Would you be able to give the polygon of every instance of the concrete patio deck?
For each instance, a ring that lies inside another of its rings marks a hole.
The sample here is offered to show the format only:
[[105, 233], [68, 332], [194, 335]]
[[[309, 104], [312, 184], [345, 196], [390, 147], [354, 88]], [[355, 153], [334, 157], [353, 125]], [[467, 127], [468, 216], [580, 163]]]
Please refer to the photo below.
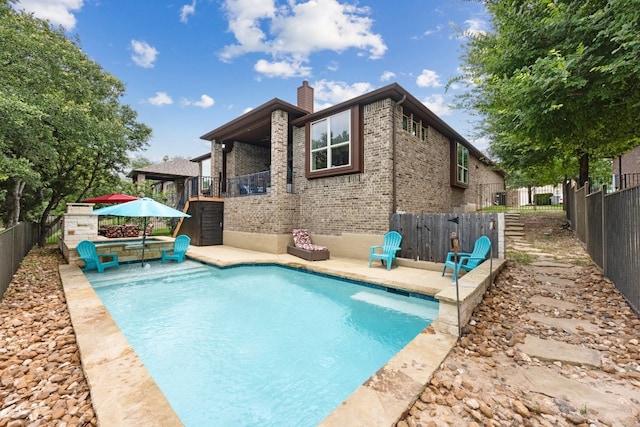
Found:
[[[80, 269], [75, 265], [60, 265], [60, 272], [69, 310], [96, 414], [101, 425], [110, 426], [182, 426], [181, 422], [116, 325]], [[391, 426], [407, 411], [457, 341], [449, 320], [443, 328], [433, 324], [422, 332], [327, 417], [320, 425], [327, 427], [342, 426]], [[400, 260], [400, 266], [389, 271], [378, 263], [369, 268], [367, 260], [341, 259], [334, 258], [323, 261], [307, 261], [288, 254], [268, 254], [225, 246], [190, 247], [187, 257], [218, 266], [228, 266], [240, 263], [268, 263], [279, 264], [433, 296], [441, 294], [441, 316], [444, 302], [450, 307], [444, 317], [451, 317], [451, 297], [459, 293], [460, 299], [471, 303], [484, 293], [483, 287], [489, 283], [489, 263], [485, 263], [470, 273], [461, 277], [457, 293], [449, 275], [441, 276], [441, 265]], [[494, 259], [491, 263], [495, 274], [504, 261]]]

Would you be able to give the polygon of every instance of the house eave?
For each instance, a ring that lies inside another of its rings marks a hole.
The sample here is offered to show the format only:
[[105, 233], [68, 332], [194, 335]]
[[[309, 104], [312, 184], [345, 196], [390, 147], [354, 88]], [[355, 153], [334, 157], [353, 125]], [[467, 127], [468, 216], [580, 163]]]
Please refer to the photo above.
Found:
[[369, 104], [376, 101], [389, 98], [396, 102], [401, 101], [404, 97], [403, 105], [407, 105], [410, 110], [426, 118], [428, 125], [432, 127], [450, 139], [462, 143], [476, 158], [486, 158], [486, 156], [439, 117], [425, 106], [425, 105], [397, 83], [391, 84], [349, 100], [301, 117], [292, 121], [292, 126], [301, 127], [308, 123], [346, 109], [358, 104], [363, 105]]
[[254, 132], [259, 127], [270, 125], [271, 113], [277, 110], [282, 110], [288, 113], [294, 118], [298, 118], [309, 113], [308, 112], [296, 106], [276, 98], [271, 100], [227, 123], [201, 136], [200, 139], [211, 141], [215, 140], [218, 142], [237, 139], [242, 140], [242, 135]]

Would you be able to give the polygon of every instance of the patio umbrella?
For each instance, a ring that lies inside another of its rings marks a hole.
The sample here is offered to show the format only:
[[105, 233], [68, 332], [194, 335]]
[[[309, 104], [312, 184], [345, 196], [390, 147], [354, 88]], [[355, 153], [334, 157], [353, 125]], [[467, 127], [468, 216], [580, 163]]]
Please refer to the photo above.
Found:
[[103, 195], [85, 200], [82, 202], [87, 203], [113, 204], [123, 203], [139, 199], [138, 197], [125, 194], [117, 193], [113, 193], [111, 194]]
[[[143, 230], [146, 230], [147, 222], [148, 217], [190, 217], [190, 215], [182, 212], [152, 199], [147, 197], [124, 203], [106, 207], [92, 211], [93, 215], [109, 215], [131, 217], [140, 217], [144, 218], [144, 223]], [[146, 233], [143, 233], [142, 250], [142, 265], [144, 268], [144, 257]]]

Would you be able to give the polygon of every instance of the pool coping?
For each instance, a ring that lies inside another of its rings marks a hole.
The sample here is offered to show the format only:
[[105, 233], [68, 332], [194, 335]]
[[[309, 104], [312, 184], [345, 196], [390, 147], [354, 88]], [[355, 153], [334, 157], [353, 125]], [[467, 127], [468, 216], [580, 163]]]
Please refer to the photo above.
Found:
[[[163, 426], [170, 427], [183, 425], [168, 401], [111, 317], [80, 268], [75, 265], [59, 265], [60, 273], [70, 315], [75, 332], [84, 372], [88, 382], [95, 411], [99, 424], [109, 426]], [[392, 426], [407, 412], [456, 343], [458, 337], [451, 333], [451, 325], [438, 327], [439, 318], [426, 328], [356, 390], [318, 425], [325, 427], [360, 426]], [[336, 275], [335, 271], [327, 268], [324, 262], [300, 262], [287, 255], [249, 261], [253, 264], [269, 263], [308, 270], [314, 272]], [[195, 260], [221, 267], [249, 263], [240, 261], [217, 260], [190, 250], [189, 257]], [[370, 282], [406, 290], [407, 286], [399, 286], [392, 280], [377, 280], [358, 274], [344, 273], [338, 276], [353, 280]], [[451, 293], [451, 284], [445, 288], [440, 287], [438, 293], [446, 295]], [[409, 289], [423, 293], [438, 291], [438, 289]]]

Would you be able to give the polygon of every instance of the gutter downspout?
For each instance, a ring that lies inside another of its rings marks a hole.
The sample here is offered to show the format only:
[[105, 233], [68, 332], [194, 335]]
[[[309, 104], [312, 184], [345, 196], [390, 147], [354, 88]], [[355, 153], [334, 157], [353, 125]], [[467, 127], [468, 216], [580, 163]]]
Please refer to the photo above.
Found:
[[392, 121], [392, 214], [396, 213], [397, 209], [397, 194], [396, 187], [397, 189], [396, 176], [396, 115], [397, 107], [401, 105], [406, 99], [406, 94], [404, 94], [402, 98], [394, 105]]

